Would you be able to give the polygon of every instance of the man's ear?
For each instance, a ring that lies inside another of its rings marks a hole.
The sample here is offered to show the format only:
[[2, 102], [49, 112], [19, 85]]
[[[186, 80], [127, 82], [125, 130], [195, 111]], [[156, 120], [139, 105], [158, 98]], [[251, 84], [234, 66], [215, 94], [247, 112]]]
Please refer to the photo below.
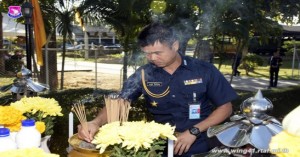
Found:
[[172, 50], [178, 51], [179, 49], [179, 41], [177, 39], [172, 45]]

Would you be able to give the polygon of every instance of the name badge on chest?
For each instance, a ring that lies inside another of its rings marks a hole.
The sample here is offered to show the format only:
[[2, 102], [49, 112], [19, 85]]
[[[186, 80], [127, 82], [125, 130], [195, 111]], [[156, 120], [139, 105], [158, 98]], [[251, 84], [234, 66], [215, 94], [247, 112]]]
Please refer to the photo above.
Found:
[[150, 87], [161, 87], [162, 86], [162, 82], [147, 82], [147, 86]]
[[200, 117], [201, 114], [200, 113], [200, 104], [189, 104], [189, 119], [200, 119], [201, 115]]
[[201, 117], [201, 104], [200, 102], [196, 100], [196, 94], [194, 91], [193, 96], [193, 102], [189, 103], [188, 102], [189, 108], [189, 119], [200, 119]]

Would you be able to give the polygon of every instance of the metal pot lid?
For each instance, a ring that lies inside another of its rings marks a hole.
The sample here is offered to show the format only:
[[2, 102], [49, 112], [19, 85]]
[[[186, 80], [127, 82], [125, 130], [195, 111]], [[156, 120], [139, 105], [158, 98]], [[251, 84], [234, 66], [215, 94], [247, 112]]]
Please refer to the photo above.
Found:
[[21, 71], [17, 73], [17, 78], [15, 79], [14, 80], [12, 84], [4, 86], [0, 88], [0, 91], [5, 92], [8, 90], [9, 90], [13, 93], [24, 93], [27, 91], [38, 92], [42, 92], [48, 89], [49, 89], [49, 87], [48, 85], [37, 82], [34, 82], [31, 78], [31, 71], [23, 66], [22, 67]]
[[20, 72], [18, 72], [16, 76], [18, 77], [16, 78], [26, 78], [27, 79], [31, 77], [32, 76], [32, 72], [28, 69], [23, 66], [25, 65], [23, 65]]
[[281, 132], [282, 130], [283, 132], [283, 130], [282, 126], [277, 124], [278, 123], [270, 123], [266, 125], [265, 125], [269, 130], [272, 134], [273, 136]]
[[244, 119], [239, 121], [229, 122], [211, 127], [207, 130], [207, 136], [210, 137], [216, 136], [219, 141], [224, 145], [228, 147], [232, 147], [234, 148], [243, 146], [247, 144], [249, 144], [258, 149], [268, 149], [268, 146], [270, 141], [273, 136], [281, 132], [283, 129], [281, 125], [275, 118], [271, 117], [266, 121], [263, 121], [258, 124], [252, 124], [254, 123], [246, 119]]
[[263, 96], [260, 89], [258, 91], [254, 97], [251, 97], [247, 99], [241, 104], [240, 108], [242, 113], [248, 117], [260, 117], [266, 115], [271, 111], [272, 111], [273, 107], [273, 106], [272, 102], [268, 99], [263, 97]]
[[23, 87], [12, 86], [10, 89], [11, 92], [14, 93], [26, 93], [24, 92], [28, 89], [27, 88], [26, 89], [24, 85]]
[[38, 82], [34, 82], [30, 79], [27, 79], [27, 86], [32, 90], [30, 91], [37, 92], [41, 92], [47, 90], [49, 88], [48, 85], [39, 83]]
[[216, 135], [225, 130], [235, 125], [237, 125], [240, 123], [238, 122], [226, 122], [226, 123], [219, 125], [213, 126], [208, 128], [207, 132], [207, 136], [210, 137], [216, 136]]
[[238, 115], [234, 115], [230, 117], [230, 121], [237, 121], [241, 120], [245, 118], [245, 115], [240, 115], [236, 114]]
[[226, 146], [231, 147], [240, 147], [245, 145], [249, 143], [250, 142], [249, 133], [250, 129], [251, 131], [251, 125], [249, 125], [241, 122], [225, 130], [224, 130], [216, 135], [216, 136], [221, 143]]
[[269, 130], [267, 126], [261, 125], [259, 126], [257, 126], [253, 127], [251, 132], [250, 139], [251, 145], [258, 149], [262, 149], [267, 150], [269, 148], [269, 144], [271, 140], [272, 136], [274, 136], [274, 133]]
[[268, 149], [271, 138], [275, 135], [279, 133], [283, 130], [281, 123], [273, 117], [266, 114], [273, 109], [273, 105], [272, 105], [271, 101], [263, 97], [260, 90], [259, 90], [254, 97], [249, 98], [245, 100], [241, 106], [241, 111], [242, 109], [243, 114], [239, 115], [234, 115], [230, 118], [230, 122], [226, 122], [226, 123], [208, 128], [207, 133], [208, 137], [216, 136], [219, 141], [225, 146], [234, 148], [243, 146], [249, 144], [258, 149]]

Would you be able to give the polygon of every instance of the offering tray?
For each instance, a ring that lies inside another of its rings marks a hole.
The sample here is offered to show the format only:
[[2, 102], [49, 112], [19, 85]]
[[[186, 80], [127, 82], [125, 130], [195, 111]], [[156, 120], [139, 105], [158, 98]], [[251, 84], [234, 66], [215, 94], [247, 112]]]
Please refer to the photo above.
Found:
[[89, 148], [83, 147], [82, 148], [82, 143], [88, 143], [84, 141], [80, 139], [79, 139], [77, 134], [75, 134], [71, 137], [70, 137], [68, 141], [69, 143], [72, 147], [73, 148], [68, 155], [68, 157], [109, 157], [109, 153], [107, 152], [102, 153], [104, 154], [99, 154], [99, 150], [98, 150], [95, 148], [87, 147]]

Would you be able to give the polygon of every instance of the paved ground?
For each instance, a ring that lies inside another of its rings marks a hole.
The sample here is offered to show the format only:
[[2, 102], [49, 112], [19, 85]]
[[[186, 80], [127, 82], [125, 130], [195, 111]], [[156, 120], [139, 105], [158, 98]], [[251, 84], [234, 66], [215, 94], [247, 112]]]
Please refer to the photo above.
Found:
[[[73, 62], [75, 61], [68, 60], [65, 65], [65, 70], [70, 71], [89, 71], [94, 74], [96, 70], [100, 74], [102, 78], [103, 74], [110, 75], [110, 77], [116, 77], [116, 79], [120, 79], [120, 74], [122, 70], [122, 65], [120, 64], [111, 64], [97, 63], [97, 66], [94, 65], [96, 64], [91, 62], [77, 61]], [[267, 89], [267, 88], [269, 84], [269, 79], [267, 78], [255, 78], [244, 76], [236, 76], [238, 77], [233, 77], [232, 85], [235, 89], [239, 89], [249, 91], [256, 91], [259, 89], [263, 90]], [[300, 80], [279, 80], [278, 83], [278, 88], [292, 86], [298, 85], [300, 84]], [[128, 71], [128, 75], [132, 74], [135, 71], [131, 68], [129, 68]], [[225, 75], [225, 76], [229, 82], [230, 79], [230, 75]], [[58, 70], [60, 70], [61, 65], [58, 65]], [[114, 83], [119, 83], [120, 81], [116, 82]], [[100, 77], [99, 80], [101, 79]]]
[[[269, 79], [265, 78], [255, 78], [244, 76], [236, 76], [238, 77], [233, 77], [232, 85], [235, 89], [239, 89], [249, 91], [256, 91], [259, 89], [263, 90], [267, 89], [267, 88], [269, 84]], [[278, 80], [278, 88], [292, 86], [299, 85], [300, 83], [300, 81], [298, 80]], [[229, 82], [230, 79], [230, 75], [226, 75], [225, 77], [226, 77]]]

